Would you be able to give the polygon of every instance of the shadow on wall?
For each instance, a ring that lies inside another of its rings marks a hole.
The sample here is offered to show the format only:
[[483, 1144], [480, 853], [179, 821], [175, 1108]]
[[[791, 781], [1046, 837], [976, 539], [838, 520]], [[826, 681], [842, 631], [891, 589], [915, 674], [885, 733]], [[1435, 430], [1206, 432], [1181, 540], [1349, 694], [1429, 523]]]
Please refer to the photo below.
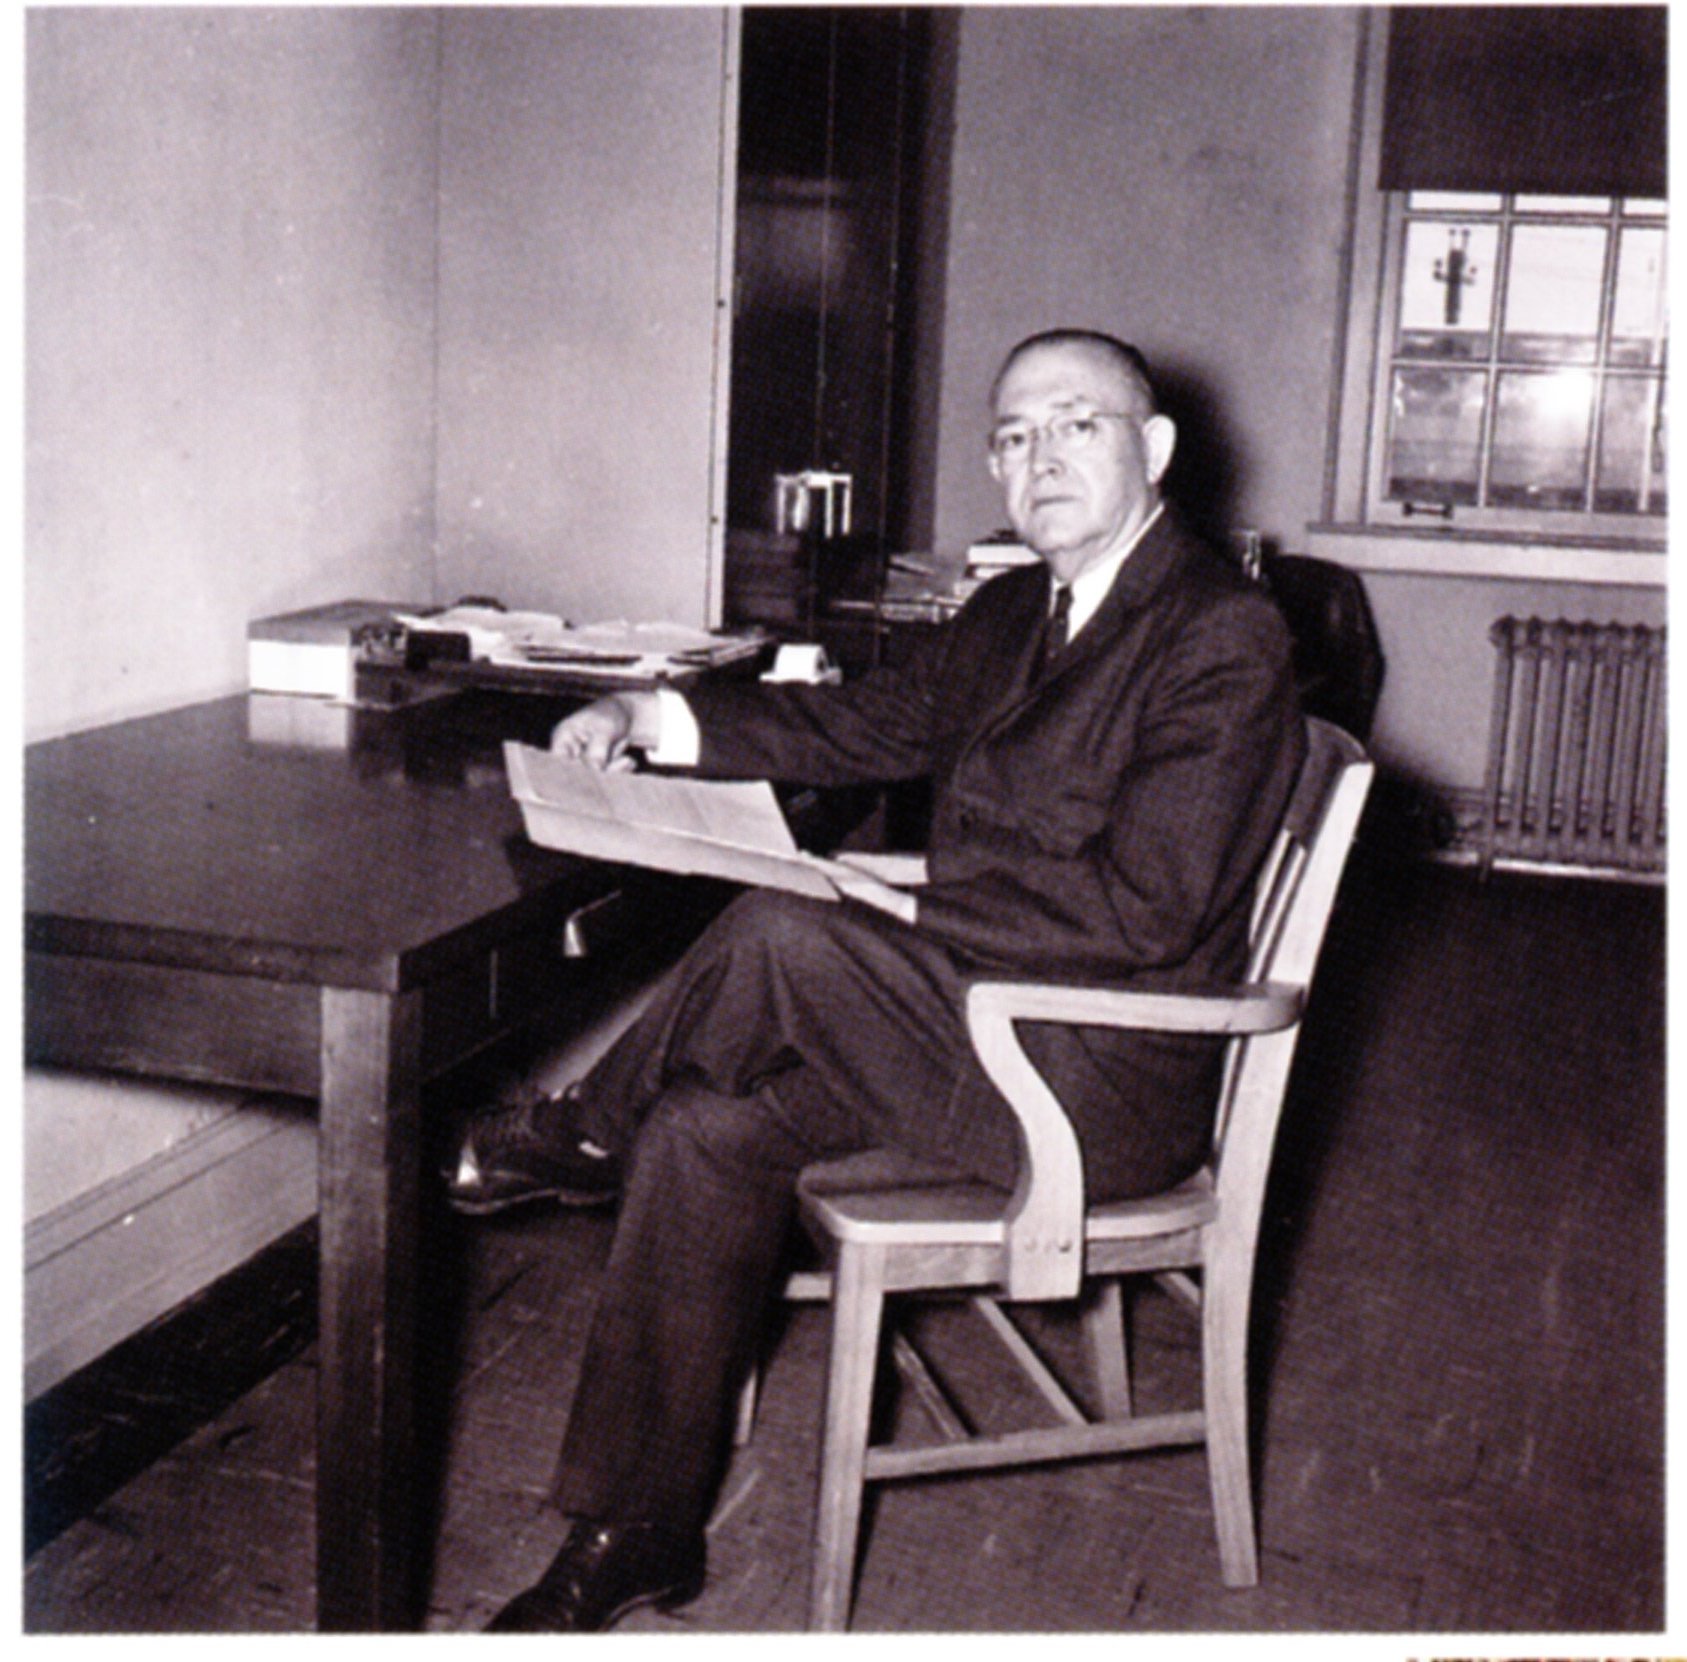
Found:
[[1226, 425], [1220, 396], [1208, 382], [1181, 365], [1154, 365], [1154, 376], [1162, 407], [1176, 424], [1178, 439], [1166, 481], [1167, 494], [1194, 528], [1220, 548], [1233, 548], [1238, 500], [1244, 480], [1238, 449]]
[[[1337, 723], [1363, 742], [1368, 741], [1380, 693], [1384, 668], [1380, 640], [1360, 575], [1329, 561], [1282, 551], [1273, 536], [1259, 536], [1257, 574], [1279, 604], [1294, 640], [1296, 677], [1307, 712]], [[1246, 481], [1246, 466], [1226, 424], [1220, 397], [1202, 377], [1176, 364], [1155, 373], [1162, 405], [1177, 425], [1179, 437], [1166, 483], [1167, 492], [1187, 520], [1214, 545], [1241, 560], [1243, 529], [1238, 523], [1238, 506]]]

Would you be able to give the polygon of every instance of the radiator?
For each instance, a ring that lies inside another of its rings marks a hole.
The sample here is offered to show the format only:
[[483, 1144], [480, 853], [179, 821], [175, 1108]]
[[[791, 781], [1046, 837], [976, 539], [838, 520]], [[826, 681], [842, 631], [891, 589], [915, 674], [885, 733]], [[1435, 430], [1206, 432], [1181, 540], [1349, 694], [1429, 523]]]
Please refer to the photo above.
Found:
[[1508, 617], [1499, 619], [1489, 632], [1497, 655], [1480, 840], [1482, 869], [1498, 864], [1551, 867], [1605, 873], [1661, 874], [1664, 868], [1665, 629], [1661, 628]]

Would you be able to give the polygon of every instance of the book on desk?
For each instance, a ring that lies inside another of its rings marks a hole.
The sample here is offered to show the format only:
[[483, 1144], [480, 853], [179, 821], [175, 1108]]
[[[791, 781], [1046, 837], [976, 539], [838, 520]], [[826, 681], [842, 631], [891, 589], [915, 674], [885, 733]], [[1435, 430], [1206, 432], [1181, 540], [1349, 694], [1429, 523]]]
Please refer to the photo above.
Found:
[[398, 606], [391, 602], [362, 599], [350, 599], [259, 618], [248, 624], [248, 688], [253, 693], [314, 697], [350, 703], [356, 701], [358, 667], [396, 649]]
[[831, 611], [844, 618], [867, 619], [878, 623], [941, 624], [956, 615], [979, 587], [994, 577], [1017, 566], [1036, 563], [1038, 556], [1010, 533], [1002, 532], [972, 544], [960, 555], [905, 553], [889, 555], [881, 587], [874, 596], [837, 598], [830, 603]]

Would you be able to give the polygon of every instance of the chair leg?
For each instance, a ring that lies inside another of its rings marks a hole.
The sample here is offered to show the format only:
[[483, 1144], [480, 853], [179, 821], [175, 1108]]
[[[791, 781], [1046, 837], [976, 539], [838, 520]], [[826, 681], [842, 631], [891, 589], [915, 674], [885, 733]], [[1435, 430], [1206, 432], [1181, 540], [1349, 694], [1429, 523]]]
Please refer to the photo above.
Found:
[[885, 1263], [883, 1249], [844, 1244], [840, 1247], [835, 1279], [815, 1538], [809, 1624], [813, 1631], [843, 1631], [848, 1627], [863, 1496], [865, 1463], [884, 1298]]
[[1247, 1347], [1249, 1304], [1245, 1277], [1238, 1292], [1234, 1281], [1208, 1276], [1203, 1317], [1203, 1357], [1208, 1465], [1222, 1577], [1228, 1587], [1252, 1587], [1259, 1579], [1248, 1440], [1247, 1385]]
[[1133, 1410], [1121, 1280], [1116, 1277], [1099, 1282], [1083, 1309], [1082, 1321], [1104, 1419], [1115, 1420], [1131, 1418]]

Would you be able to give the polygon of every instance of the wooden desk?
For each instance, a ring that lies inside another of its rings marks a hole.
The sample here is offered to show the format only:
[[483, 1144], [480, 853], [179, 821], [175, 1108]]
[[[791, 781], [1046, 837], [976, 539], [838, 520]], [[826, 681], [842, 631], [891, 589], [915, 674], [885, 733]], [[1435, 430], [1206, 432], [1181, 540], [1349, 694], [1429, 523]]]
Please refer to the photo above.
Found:
[[504, 702], [505, 720], [475, 722], [450, 701], [372, 717], [349, 748], [316, 750], [254, 742], [243, 695], [31, 746], [26, 757], [26, 1049], [30, 1059], [311, 1095], [320, 1101], [320, 1359], [317, 1506], [319, 1628], [346, 1631], [410, 1625], [413, 1611], [410, 1493], [417, 1459], [412, 1421], [420, 1162], [419, 1096], [422, 1083], [518, 1023], [586, 967], [565, 962], [564, 942], [602, 915], [621, 882], [618, 869], [539, 850], [525, 841], [495, 746], [505, 734], [540, 742], [554, 712], [531, 699]]

